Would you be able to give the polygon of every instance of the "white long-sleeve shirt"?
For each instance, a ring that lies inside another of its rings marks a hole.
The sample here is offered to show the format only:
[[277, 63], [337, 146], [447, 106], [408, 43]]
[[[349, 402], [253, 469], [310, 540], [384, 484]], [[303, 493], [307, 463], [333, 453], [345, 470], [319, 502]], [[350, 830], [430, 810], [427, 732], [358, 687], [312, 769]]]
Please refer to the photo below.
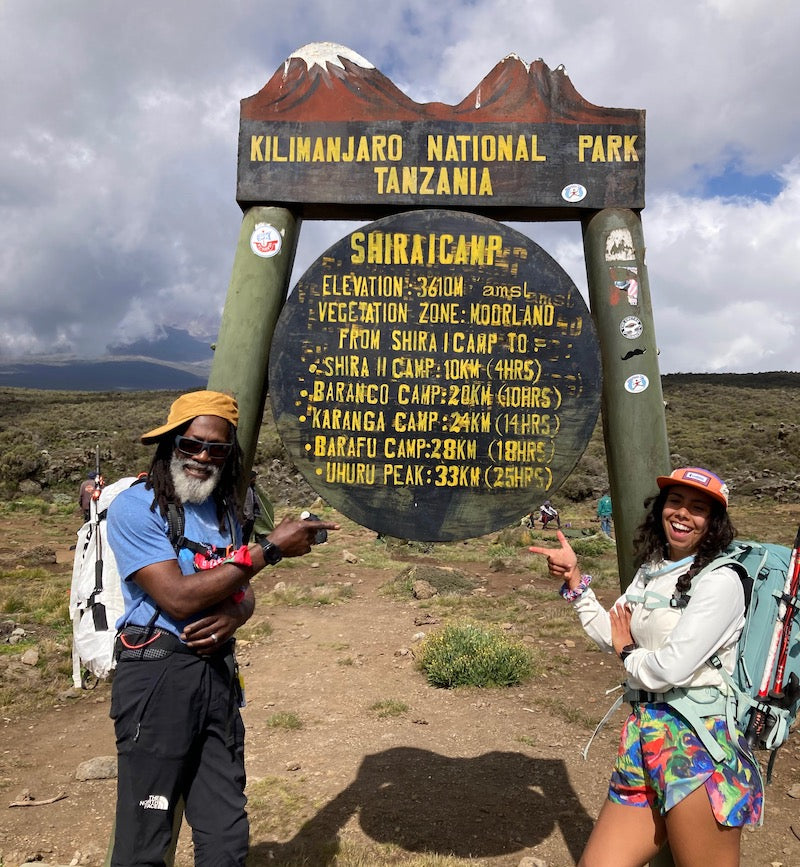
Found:
[[[695, 580], [689, 604], [683, 609], [669, 607], [668, 601], [672, 596], [678, 577], [686, 571], [688, 564], [672, 569], [670, 560], [656, 566], [657, 573], [648, 579], [649, 569], [644, 567], [638, 570], [631, 584], [617, 602], [632, 607], [631, 633], [638, 647], [628, 655], [624, 663], [629, 687], [661, 693], [673, 687], [700, 686], [724, 686], [724, 680], [715, 668], [705, 663], [716, 653], [727, 673], [732, 673], [736, 659], [736, 645], [745, 622], [745, 601], [741, 579], [734, 569], [723, 565]], [[573, 604], [585, 631], [603, 650], [612, 651], [610, 617], [589, 587]], [[648, 608], [648, 602], [667, 600], [663, 607]]]

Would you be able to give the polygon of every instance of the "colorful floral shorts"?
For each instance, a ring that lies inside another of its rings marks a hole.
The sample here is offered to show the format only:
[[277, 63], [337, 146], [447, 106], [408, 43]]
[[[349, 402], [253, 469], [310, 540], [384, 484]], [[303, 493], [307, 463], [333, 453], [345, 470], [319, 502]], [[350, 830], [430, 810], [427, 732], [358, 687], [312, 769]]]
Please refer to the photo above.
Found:
[[720, 764], [713, 760], [690, 726], [666, 704], [637, 704], [623, 726], [618, 756], [610, 782], [609, 799], [616, 803], [657, 809], [662, 815], [701, 785], [705, 786], [715, 818], [722, 825], [738, 827], [747, 824], [757, 824], [760, 820], [763, 803], [763, 792], [760, 774], [743, 737], [738, 732], [739, 750], [731, 743], [725, 718], [720, 716], [707, 717], [703, 721], [726, 755]]

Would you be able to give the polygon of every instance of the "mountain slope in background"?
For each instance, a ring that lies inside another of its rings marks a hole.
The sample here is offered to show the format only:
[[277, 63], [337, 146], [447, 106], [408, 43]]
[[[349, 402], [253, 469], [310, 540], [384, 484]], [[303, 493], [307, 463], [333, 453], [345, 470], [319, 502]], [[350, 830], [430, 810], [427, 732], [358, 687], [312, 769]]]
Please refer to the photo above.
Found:
[[93, 391], [187, 390], [203, 387], [207, 381], [213, 355], [209, 341], [196, 338], [184, 331], [167, 327], [163, 333], [154, 339], [110, 346], [110, 354], [94, 359], [48, 356], [4, 361], [0, 359], [0, 386], [44, 390]]
[[113, 357], [141, 356], [163, 361], [199, 363], [208, 361], [212, 358], [211, 339], [203, 339], [195, 337], [185, 331], [170, 327], [165, 327], [160, 335], [152, 339], [141, 339], [127, 343], [108, 345], [108, 354]]

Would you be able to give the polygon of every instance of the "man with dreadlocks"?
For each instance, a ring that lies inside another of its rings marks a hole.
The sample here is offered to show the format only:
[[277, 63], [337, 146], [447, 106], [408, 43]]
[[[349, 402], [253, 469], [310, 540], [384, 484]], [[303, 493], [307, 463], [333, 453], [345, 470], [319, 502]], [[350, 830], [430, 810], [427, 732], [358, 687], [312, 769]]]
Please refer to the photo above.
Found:
[[241, 452], [236, 437], [238, 407], [233, 397], [213, 390], [185, 393], [171, 405], [167, 423], [141, 436], [142, 443], [158, 445], [146, 481], [118, 494], [108, 511], [108, 537], [122, 577], [125, 611], [118, 624], [117, 665], [112, 686], [111, 716], [114, 720], [118, 754], [118, 792], [112, 865], [163, 864], [171, 843], [176, 807], [183, 800], [187, 822], [191, 826], [197, 866], [243, 865], [248, 849], [249, 828], [245, 808], [244, 728], [239, 711], [243, 698], [234, 653], [234, 633], [253, 613], [255, 601], [249, 579], [266, 566], [309, 552], [317, 531], [338, 528], [337, 523], [285, 519], [264, 539], [248, 546], [242, 545], [237, 494], [241, 477]]

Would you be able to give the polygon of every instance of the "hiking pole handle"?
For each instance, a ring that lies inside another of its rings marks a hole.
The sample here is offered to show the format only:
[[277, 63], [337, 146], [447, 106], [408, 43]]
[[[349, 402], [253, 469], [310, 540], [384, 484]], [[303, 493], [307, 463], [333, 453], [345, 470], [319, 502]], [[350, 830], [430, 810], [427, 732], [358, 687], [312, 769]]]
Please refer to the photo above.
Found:
[[745, 739], [751, 750], [755, 749], [758, 745], [764, 734], [769, 715], [767, 705], [760, 703], [751, 710], [750, 715], [745, 733]]

